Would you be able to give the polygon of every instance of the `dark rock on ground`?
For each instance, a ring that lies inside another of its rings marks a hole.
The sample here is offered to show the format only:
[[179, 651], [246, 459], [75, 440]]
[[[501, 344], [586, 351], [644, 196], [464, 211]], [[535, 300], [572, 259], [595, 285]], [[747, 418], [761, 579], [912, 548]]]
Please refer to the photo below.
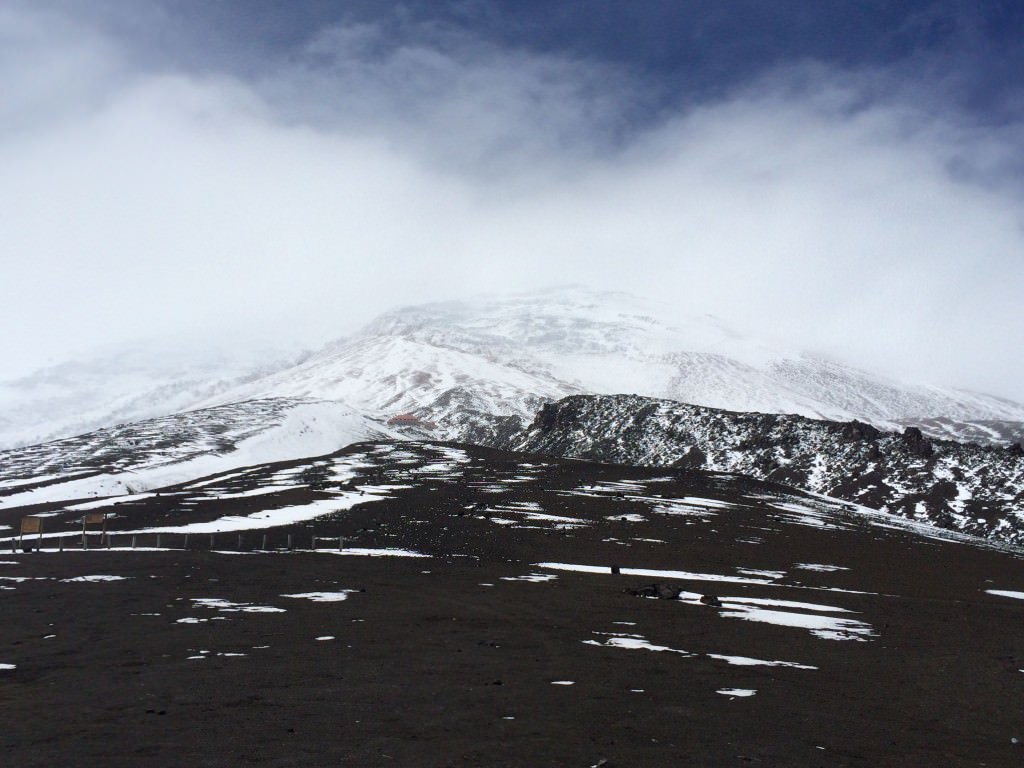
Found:
[[639, 597], [644, 597], [661, 599], [666, 600], [677, 600], [682, 590], [678, 587], [668, 584], [660, 582], [635, 588], [628, 588], [624, 590], [627, 593]]

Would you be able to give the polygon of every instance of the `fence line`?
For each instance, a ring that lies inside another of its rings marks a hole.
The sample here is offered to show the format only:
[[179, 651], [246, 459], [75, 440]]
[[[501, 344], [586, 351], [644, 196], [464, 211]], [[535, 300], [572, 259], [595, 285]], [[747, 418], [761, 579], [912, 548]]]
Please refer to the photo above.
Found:
[[[258, 548], [254, 546], [255, 541], [241, 533], [235, 535], [221, 534], [220, 541], [217, 534], [210, 534], [208, 541], [203, 537], [192, 536], [188, 533], [172, 534], [162, 532], [149, 534], [139, 533], [130, 533], [119, 534], [115, 531], [98, 532], [50, 535], [45, 538], [20, 541], [14, 537], [10, 540], [12, 552], [18, 552], [19, 545], [24, 553], [52, 548], [55, 538], [57, 552], [69, 550], [154, 548], [158, 549], [208, 551], [219, 549], [239, 551], [292, 551], [299, 548], [296, 535], [289, 533], [276, 537], [263, 533]], [[312, 535], [310, 539], [310, 550], [320, 549], [341, 551], [345, 550], [345, 536], [328, 537]]]

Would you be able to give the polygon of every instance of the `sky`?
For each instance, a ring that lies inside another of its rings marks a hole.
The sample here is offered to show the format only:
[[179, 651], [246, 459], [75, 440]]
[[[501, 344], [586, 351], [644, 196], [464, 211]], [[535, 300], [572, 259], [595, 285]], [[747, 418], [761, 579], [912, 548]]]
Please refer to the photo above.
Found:
[[1024, 6], [1016, 2], [844, 0], [455, 0], [349, 0], [6, 0], [0, 4], [0, 324], [0, 380], [127, 341], [174, 335], [315, 345], [347, 333], [396, 305], [575, 283], [667, 300], [682, 313], [711, 313], [738, 326], [898, 378], [967, 387], [1024, 400], [1024, 85]]

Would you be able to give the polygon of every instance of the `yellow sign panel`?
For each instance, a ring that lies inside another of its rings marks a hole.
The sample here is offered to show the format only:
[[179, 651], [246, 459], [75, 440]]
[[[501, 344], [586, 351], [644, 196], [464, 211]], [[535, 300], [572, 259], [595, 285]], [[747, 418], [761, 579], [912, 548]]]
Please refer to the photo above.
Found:
[[85, 517], [85, 524], [102, 524], [105, 520], [105, 513], [99, 512], [93, 512], [91, 513], [87, 513]]
[[42, 529], [42, 519], [37, 517], [23, 517], [21, 523], [21, 534], [34, 533], [41, 533]]

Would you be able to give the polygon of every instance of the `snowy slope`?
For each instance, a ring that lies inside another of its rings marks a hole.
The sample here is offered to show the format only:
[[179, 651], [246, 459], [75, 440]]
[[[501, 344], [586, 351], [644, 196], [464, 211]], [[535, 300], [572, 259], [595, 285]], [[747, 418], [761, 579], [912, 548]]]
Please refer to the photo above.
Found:
[[250, 349], [237, 344], [214, 345], [172, 343], [164, 342], [131, 344], [97, 356], [46, 367], [28, 376], [0, 381], [0, 449], [33, 444], [90, 431], [113, 424], [157, 417], [194, 407], [197, 403], [243, 382], [295, 364], [306, 354], [295, 350]]
[[399, 436], [392, 430], [339, 403], [278, 398], [243, 402], [127, 424], [40, 445], [0, 452], [0, 507], [14, 507], [56, 501], [123, 495], [133, 496], [154, 489], [241, 467], [329, 454], [355, 442]]
[[355, 335], [334, 341], [315, 354], [291, 360], [279, 354], [259, 360], [242, 354], [224, 357], [166, 353], [154, 348], [84, 365], [55, 367], [29, 378], [0, 385], [0, 446], [29, 443], [125, 421], [263, 398], [312, 398], [338, 401], [377, 421], [409, 411], [438, 425], [434, 438], [461, 439], [499, 416], [528, 423], [539, 406], [569, 395], [631, 393], [738, 411], [793, 414], [844, 421], [858, 418], [888, 430], [917, 424], [930, 436], [1007, 444], [1024, 438], [1024, 404], [985, 395], [932, 386], [908, 385], [743, 334], [713, 316], [683, 316], [675, 308], [623, 294], [568, 287], [527, 294], [405, 307], [383, 314]]
[[297, 366], [230, 390], [206, 401], [203, 405], [227, 403], [235, 400], [268, 397], [313, 397], [340, 401], [372, 416], [379, 417], [418, 410], [425, 415], [440, 415], [433, 412], [439, 399], [450, 400], [457, 392], [462, 407], [489, 414], [514, 415], [529, 418], [541, 402], [584, 391], [535, 367], [519, 366], [507, 356], [495, 352], [496, 346], [480, 339], [473, 346], [446, 343], [444, 338], [400, 333], [377, 333], [369, 331], [356, 337], [337, 342]]
[[[562, 288], [532, 294], [415, 306], [385, 313], [353, 338], [339, 340], [298, 366], [233, 389], [205, 402], [211, 404], [256, 397], [310, 396], [340, 400], [377, 417], [411, 410], [441, 425], [438, 435], [457, 440], [468, 434], [480, 414], [516, 417], [526, 422], [540, 403], [576, 393], [634, 393], [738, 411], [785, 413], [837, 420], [862, 419], [887, 430], [918, 423], [926, 432], [946, 438], [966, 437], [1004, 443], [1024, 438], [1024, 406], [1001, 398], [932, 386], [900, 384], [841, 363], [770, 345], [732, 330], [723, 321], [707, 316], [681, 317], [671, 308], [620, 293], [596, 292], [580, 288]], [[984, 425], [999, 422], [998, 431]]]

